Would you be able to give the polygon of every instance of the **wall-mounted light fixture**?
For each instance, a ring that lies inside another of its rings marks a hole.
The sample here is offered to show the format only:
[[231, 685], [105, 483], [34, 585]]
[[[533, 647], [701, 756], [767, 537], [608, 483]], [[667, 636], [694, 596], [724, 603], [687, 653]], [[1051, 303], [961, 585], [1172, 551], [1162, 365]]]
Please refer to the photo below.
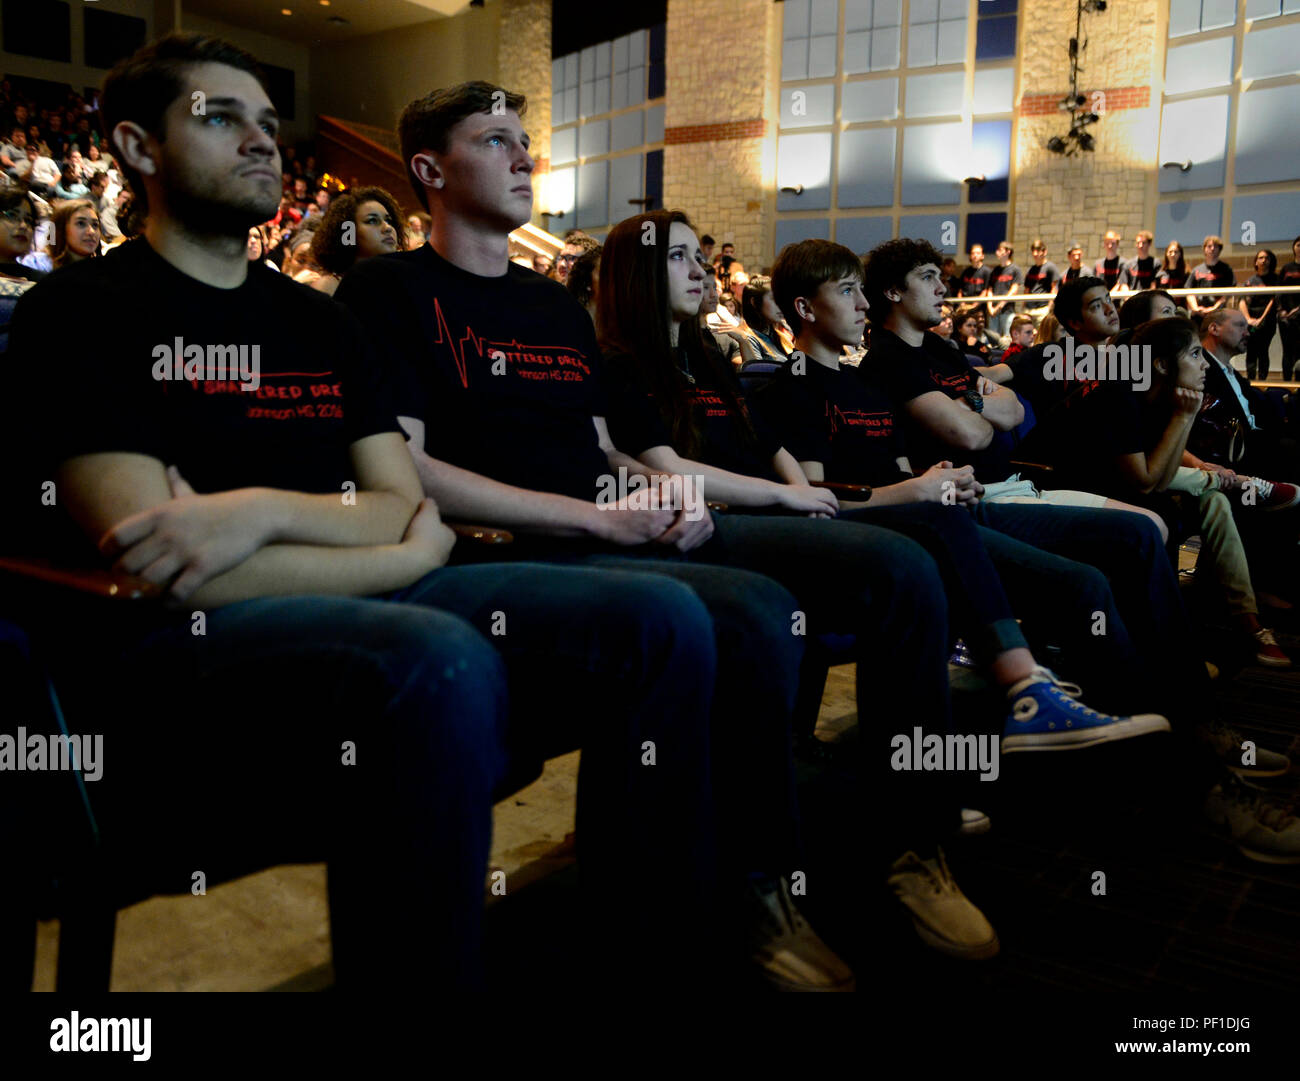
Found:
[[1193, 164], [1191, 160], [1186, 160], [1181, 162], [1168, 162], [1162, 163], [1162, 168], [1168, 169], [1171, 168], [1176, 168], [1185, 173], [1191, 170]]
[[964, 178], [963, 183], [975, 190], [982, 188], [986, 183], [986, 177], [983, 173], [978, 175], [970, 176]]
[[779, 190], [783, 193], [789, 193], [798, 195], [802, 194], [804, 188], [802, 184], [797, 184], [790, 186], [782, 186]]

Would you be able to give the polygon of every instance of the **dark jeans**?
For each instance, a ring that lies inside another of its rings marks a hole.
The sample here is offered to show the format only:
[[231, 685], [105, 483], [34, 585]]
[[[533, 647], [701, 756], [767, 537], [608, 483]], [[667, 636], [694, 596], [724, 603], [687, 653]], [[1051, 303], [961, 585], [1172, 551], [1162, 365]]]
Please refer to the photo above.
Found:
[[[193, 872], [203, 871], [209, 883], [276, 863], [328, 860], [335, 961], [340, 986], [365, 986], [378, 979], [474, 987], [481, 983], [481, 916], [491, 829], [492, 794], [505, 766], [505, 675], [501, 660], [483, 636], [452, 614], [384, 601], [313, 596], [249, 600], [206, 612], [205, 634], [195, 636], [189, 619], [105, 651], [103, 672], [90, 678], [84, 657], [61, 683], [73, 727], [104, 734], [104, 776], [88, 788], [114, 869], [123, 883], [188, 893]], [[410, 929], [398, 956], [384, 927], [397, 920]]]
[[1288, 320], [1278, 317], [1278, 329], [1282, 347], [1281, 379], [1286, 380], [1293, 380], [1300, 369], [1300, 312]]
[[[1276, 315], [1271, 315], [1250, 332], [1247, 342], [1245, 372], [1248, 379], [1267, 380], [1269, 371], [1269, 348], [1277, 328]], [[1284, 359], [1283, 372], [1285, 378], [1286, 366]]]

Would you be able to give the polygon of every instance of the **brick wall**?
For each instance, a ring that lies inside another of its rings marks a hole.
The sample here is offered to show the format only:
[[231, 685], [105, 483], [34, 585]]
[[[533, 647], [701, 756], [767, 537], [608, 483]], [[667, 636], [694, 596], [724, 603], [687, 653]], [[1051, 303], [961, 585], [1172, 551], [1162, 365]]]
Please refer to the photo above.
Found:
[[531, 153], [535, 159], [533, 223], [542, 226], [541, 214], [546, 174], [549, 170], [551, 122], [551, 77], [552, 9], [551, 0], [502, 0], [497, 58], [498, 79], [505, 88], [525, 94], [529, 102], [522, 122], [531, 139]]
[[1063, 135], [1069, 128], [1069, 117], [1056, 106], [1069, 90], [1069, 64], [1066, 47], [1075, 30], [1075, 0], [1023, 0], [1020, 38], [1021, 82], [1013, 159], [1014, 195], [1009, 224], [1019, 263], [1027, 264], [1031, 238], [1041, 235], [1048, 244], [1050, 260], [1064, 266], [1066, 249], [1075, 239], [1083, 246], [1087, 265], [1102, 254], [1101, 235], [1110, 227], [1122, 232], [1121, 255], [1130, 257], [1134, 234], [1141, 228], [1154, 229], [1156, 207], [1153, 177], [1158, 155], [1159, 93], [1157, 0], [1127, 0], [1109, 5], [1107, 12], [1084, 16], [1083, 35], [1089, 43], [1081, 58], [1080, 93], [1101, 106], [1101, 120], [1087, 129], [1096, 138], [1097, 150], [1068, 158], [1049, 152], [1044, 145], [1052, 135]]
[[779, 7], [768, 0], [669, 0], [667, 22], [664, 206], [687, 211], [701, 231], [710, 233], [719, 243], [732, 242], [746, 267], [769, 261], [774, 222], [771, 176], [764, 177], [763, 161], [772, 156], [766, 145], [774, 140], [773, 87], [779, 84]]

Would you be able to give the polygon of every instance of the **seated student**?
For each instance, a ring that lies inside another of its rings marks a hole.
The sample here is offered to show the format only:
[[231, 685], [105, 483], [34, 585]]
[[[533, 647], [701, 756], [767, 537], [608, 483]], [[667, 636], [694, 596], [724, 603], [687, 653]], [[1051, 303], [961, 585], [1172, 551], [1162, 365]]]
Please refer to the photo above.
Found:
[[[1001, 296], [1019, 293], [1023, 282], [1023, 272], [1012, 261], [1014, 250], [1009, 241], [1003, 240], [997, 249], [999, 265], [995, 270], [989, 286], [988, 296]], [[1015, 312], [1014, 307], [1008, 300], [997, 304], [988, 305], [986, 313], [988, 328], [998, 341], [998, 347], [1002, 348], [1008, 333], [1010, 322]]]
[[[609, 281], [624, 284], [602, 291], [601, 340], [612, 371], [626, 381], [630, 400], [611, 417], [611, 439], [653, 468], [703, 475], [707, 491], [729, 503], [728, 525], [746, 520], [737, 510], [776, 507], [783, 503], [782, 489], [807, 486], [799, 466], [746, 407], [727, 367], [699, 336], [689, 314], [689, 294], [701, 275], [698, 242], [684, 213], [663, 211], [635, 216], [614, 227], [606, 241]], [[974, 573], [966, 585], [983, 592], [975, 621], [996, 678], [1006, 688], [1011, 707], [1002, 742], [1004, 754], [1019, 750], [1074, 749], [1095, 741], [1126, 738], [1164, 729], [1163, 717], [1114, 718], [1069, 701], [1052, 675], [1036, 665], [1012, 619], [1004, 595], [995, 594], [987, 574]], [[855, 508], [835, 522], [757, 518], [752, 522], [770, 524], [770, 533], [787, 538], [790, 574], [819, 590], [847, 581], [853, 566], [878, 559], [879, 527], [907, 535], [944, 554], [949, 564], [975, 544], [971, 523], [949, 507], [912, 508], [913, 515], [867, 508]], [[996, 939], [986, 921], [974, 911], [948, 928], [933, 922], [917, 893], [914, 875], [925, 873], [926, 862], [913, 851], [894, 859], [891, 882], [928, 937], [942, 930], [940, 947], [957, 956], [982, 957], [996, 952]], [[879, 660], [858, 651], [858, 701], [884, 712], [879, 689], [862, 675]], [[846, 344], [862, 326], [861, 313], [850, 300], [834, 317]], [[914, 840], [932, 851], [937, 837], [913, 828]], [[646, 227], [667, 243], [645, 245]], [[735, 533], [754, 542], [754, 529], [741, 527]], [[953, 884], [953, 903], [970, 907]], [[942, 854], [929, 863], [930, 874], [942, 865]], [[875, 749], [881, 732], [876, 731], [866, 744]], [[935, 812], [913, 811], [932, 823]], [[866, 628], [855, 622], [849, 626], [860, 636]], [[905, 790], [894, 798], [915, 802]], [[965, 526], [965, 536], [947, 532]]]
[[98, 214], [91, 200], [75, 200], [60, 204], [53, 214], [54, 230], [54, 240], [50, 252], [53, 268], [57, 269], [85, 259], [98, 257], [100, 253], [100, 228]]
[[941, 307], [940, 320], [932, 329], [932, 333], [949, 344], [955, 349], [960, 349], [954, 335], [954, 312], [952, 307], [946, 303]]
[[1117, 230], [1107, 230], [1103, 238], [1104, 255], [1094, 263], [1093, 276], [1102, 279], [1108, 291], [1117, 288], [1125, 262], [1120, 258], [1118, 250], [1121, 237]]
[[1035, 237], [1031, 244], [1032, 265], [1026, 269], [1024, 276], [1024, 292], [1031, 294], [1051, 294], [1055, 292], [1061, 277], [1060, 272], [1054, 263], [1047, 261], [1047, 248], [1045, 243], [1040, 237]]
[[[702, 284], [703, 296], [701, 311], [705, 317], [707, 326], [714, 331], [727, 331], [740, 326], [740, 320], [731, 314], [729, 310], [722, 305], [718, 285], [718, 272], [716, 267], [711, 264], [705, 267], [705, 278]], [[743, 354], [739, 362], [743, 364]]]
[[741, 330], [746, 336], [745, 359], [784, 362], [789, 358], [790, 346], [782, 315], [773, 297], [770, 278], [756, 274], [745, 286], [741, 301], [742, 319]]
[[331, 202], [312, 238], [312, 257], [323, 272], [310, 286], [332, 296], [342, 278], [356, 261], [408, 248], [404, 222], [394, 197], [380, 187], [359, 187], [340, 194]]
[[945, 256], [941, 268], [942, 277], [946, 287], [948, 298], [960, 297], [960, 276], [957, 265], [957, 260], [951, 256]]
[[18, 261], [31, 251], [38, 217], [36, 203], [29, 193], [18, 188], [0, 189], [0, 274], [8, 278], [39, 282], [49, 276], [47, 272], [32, 268]]
[[988, 362], [992, 349], [983, 336], [980, 326], [980, 311], [978, 305], [968, 305], [958, 308], [953, 315], [954, 328], [953, 337], [963, 355], [979, 358], [981, 362]]
[[[1213, 286], [1235, 286], [1235, 275], [1231, 267], [1219, 260], [1225, 244], [1219, 236], [1211, 235], [1205, 237], [1203, 245], [1204, 261], [1191, 270], [1186, 284], [1188, 288], [1203, 288]], [[1218, 310], [1227, 305], [1228, 297], [1202, 294], [1188, 296], [1188, 311], [1193, 317]]]
[[567, 291], [587, 312], [595, 324], [596, 320], [597, 302], [601, 256], [601, 250], [598, 246], [595, 250], [585, 252], [574, 263], [564, 284]]
[[[140, 625], [105, 627], [93, 657], [76, 651], [77, 679], [60, 687], [71, 716], [91, 713], [120, 752], [95, 789], [100, 827], [120, 852], [182, 853], [185, 868], [223, 865], [243, 851], [328, 857], [334, 960], [340, 986], [484, 985], [479, 943], [494, 794], [512, 754], [529, 759], [538, 739], [521, 721], [564, 686], [566, 724], [587, 749], [578, 815], [584, 861], [619, 890], [621, 914], [639, 924], [622, 938], [656, 936], [662, 920], [693, 943], [713, 873], [707, 719], [714, 661], [712, 623], [690, 590], [647, 576], [562, 567], [445, 567], [455, 539], [422, 491], [360, 326], [341, 306], [246, 259], [247, 228], [270, 217], [280, 192], [277, 118], [254, 58], [224, 41], [172, 33], [121, 62], [104, 80], [103, 119], [148, 218], [142, 238], [57, 273], [21, 301], [13, 325], [14, 372], [28, 395], [40, 394], [47, 329], [75, 309], [90, 326], [112, 325], [104, 350], [68, 352], [58, 426], [35, 418], [20, 437], [39, 477], [57, 481], [58, 515], [30, 504], [40, 552], [115, 558], [117, 568], [162, 586], [173, 606], [139, 612]], [[394, 949], [389, 931], [395, 907], [429, 926]], [[638, 769], [646, 738], [659, 748], [656, 769]], [[246, 731], [250, 753], [216, 753]], [[206, 117], [190, 111], [196, 86], [209, 96]], [[507, 742], [507, 679], [517, 707]], [[124, 685], [119, 671], [150, 673]], [[218, 99], [224, 124], [209, 123]]]
[[[335, 297], [360, 318], [388, 371], [422, 485], [445, 512], [516, 532], [505, 558], [543, 560], [552, 566], [652, 574], [673, 597], [685, 583], [707, 607], [716, 627], [718, 672], [709, 725], [720, 837], [718, 879], [729, 922], [717, 931], [719, 942], [743, 948], [770, 981], [780, 986], [837, 991], [852, 986], [852, 975], [800, 916], [789, 892], [798, 824], [790, 761], [790, 727], [803, 651], [803, 636], [791, 633], [793, 613], [823, 611], [747, 567], [742, 522], [724, 526], [705, 511], [698, 490], [674, 511], [654, 508], [628, 480], [651, 474], [609, 440], [605, 373], [591, 320], [561, 285], [509, 263], [509, 234], [531, 217], [533, 161], [520, 117], [526, 99], [484, 82], [472, 82], [434, 91], [404, 108], [398, 132], [413, 191], [432, 218], [428, 245], [360, 262], [345, 277]], [[893, 683], [890, 708], [909, 716], [943, 716], [943, 619], [936, 571], [902, 585], [899, 568], [915, 558], [904, 543], [888, 545], [878, 562], [848, 568], [833, 589], [840, 607], [871, 613], [867, 650], [885, 651], [890, 638], [916, 658], [917, 671]], [[791, 509], [830, 513], [834, 499], [806, 488], [789, 494]], [[597, 314], [611, 289], [643, 286], [621, 282], [604, 248]], [[783, 546], [765, 560], [775, 570], [789, 563]], [[691, 295], [689, 317], [696, 328], [702, 293]], [[593, 760], [619, 770], [623, 759], [606, 754]], [[610, 687], [620, 701], [631, 692]]]
[[1005, 384], [1011, 382], [1015, 374], [1012, 365], [1014, 358], [1033, 345], [1036, 332], [1035, 324], [1033, 318], [1027, 315], [1016, 315], [1010, 325], [1010, 344], [1001, 354], [996, 365], [974, 365], [974, 369], [981, 375], [997, 384]]
[[1152, 283], [1159, 289], [1180, 289], [1185, 287], [1188, 274], [1181, 243], [1175, 240], [1168, 245], [1163, 255], [1161, 267], [1157, 269]]
[[[1239, 298], [1238, 308], [1246, 318], [1249, 331], [1245, 369], [1247, 379], [1267, 381], [1270, 367], [1269, 349], [1277, 328], [1277, 296], [1261, 293]], [[1254, 273], [1244, 284], [1260, 288], [1279, 284], [1277, 269], [1277, 256], [1271, 250], [1261, 249], [1255, 254]]]
[[1141, 291], [1152, 287], [1156, 270], [1155, 258], [1150, 254], [1155, 235], [1148, 230], [1140, 230], [1135, 240], [1135, 256], [1124, 264], [1119, 281], [1119, 286], [1122, 290]]
[[[1300, 372], [1300, 293], [1279, 294], [1277, 308], [1278, 333], [1282, 348], [1281, 379], [1293, 381]], [[1279, 286], [1300, 286], [1300, 235], [1292, 243], [1293, 259], [1278, 271]]]
[[[1057, 504], [1047, 509], [1043, 501], [1030, 499], [1011, 505], [989, 502], [987, 493], [978, 506], [980, 521], [1031, 545], [1096, 567], [1108, 578], [1141, 657], [1165, 675], [1159, 712], [1193, 723], [1197, 737], [1211, 747], [1236, 772], [1248, 768], [1241, 761], [1241, 737], [1206, 709], [1207, 676], [1185, 631], [1186, 619], [1173, 570], [1163, 550], [1165, 536], [1154, 513], [1143, 516]], [[948, 459], [961, 465], [974, 459], [965, 447], [989, 445], [993, 428], [963, 397], [962, 404], [929, 388], [971, 389], [972, 373], [957, 370], [947, 351], [925, 329], [937, 316], [943, 293], [938, 283], [937, 252], [923, 241], [899, 239], [878, 246], [866, 257], [864, 290], [876, 331], [873, 348], [858, 372], [890, 389], [894, 413], [908, 412], [910, 423], [904, 426], [913, 465]], [[1256, 775], [1270, 776], [1289, 767], [1287, 758], [1271, 753], [1249, 767]], [[1002, 424], [1015, 412], [1005, 405], [1006, 388], [999, 388], [989, 411]], [[1093, 304], [1088, 307], [1089, 324], [1108, 325], [1103, 306]], [[916, 452], [918, 435], [930, 445], [950, 453]], [[1274, 837], [1281, 849], [1295, 848], [1295, 838]], [[1005, 475], [1006, 466], [993, 457], [994, 477]], [[1109, 507], [1129, 510], [1128, 504], [1107, 500]], [[986, 459], [975, 459], [977, 479]], [[969, 411], [983, 428], [965, 416]]]
[[1127, 343], [1134, 350], [1150, 349], [1149, 386], [1136, 379], [1081, 381], [1063, 402], [1041, 420], [1035, 432], [1034, 452], [1064, 472], [1066, 481], [1084, 480], [1117, 497], [1140, 502], [1155, 493], [1184, 491], [1195, 499], [1194, 522], [1202, 538], [1202, 553], [1220, 587], [1227, 608], [1261, 664], [1288, 668], [1290, 661], [1258, 619], [1259, 610], [1245, 550], [1233, 518], [1232, 508], [1213, 472], [1181, 468], [1184, 448], [1202, 402], [1207, 363], [1193, 325], [1179, 317], [1169, 317], [1142, 324]]
[[1061, 279], [1062, 285], [1076, 280], [1081, 276], [1087, 274], [1082, 265], [1083, 255], [1083, 250], [1076, 240], [1067, 251], [1067, 267]]
[[[714, 329], [710, 319], [715, 317], [719, 299], [716, 286], [716, 270], [711, 264], [705, 268], [705, 276], [701, 284], [702, 293], [699, 318], [701, 327], [709, 333], [723, 356], [733, 367], [738, 368], [745, 362], [741, 344], [733, 334]], [[593, 295], [590, 308], [593, 318], [593, 325], [598, 325], [597, 312], [597, 297]]]
[[972, 244], [969, 250], [970, 265], [962, 272], [959, 280], [960, 296], [966, 298], [981, 296], [986, 294], [993, 274], [992, 268], [985, 265], [985, 254], [981, 244]]
[[1180, 315], [1176, 301], [1164, 289], [1147, 289], [1126, 299], [1119, 309], [1119, 324], [1121, 335], [1116, 338], [1117, 343], [1125, 333], [1130, 334], [1143, 324], [1158, 319], [1163, 319]]

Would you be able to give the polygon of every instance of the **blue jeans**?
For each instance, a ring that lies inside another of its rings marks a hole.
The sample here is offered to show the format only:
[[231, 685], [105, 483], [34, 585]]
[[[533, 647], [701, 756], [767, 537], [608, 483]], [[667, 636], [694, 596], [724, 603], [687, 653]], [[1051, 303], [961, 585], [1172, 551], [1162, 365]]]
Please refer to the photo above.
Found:
[[[490, 843], [492, 794], [505, 767], [506, 671], [487, 640], [463, 621], [444, 612], [375, 600], [306, 596], [249, 600], [206, 612], [206, 634], [194, 635], [189, 618], [103, 651], [103, 672], [91, 674], [84, 657], [67, 659], [77, 677], [63, 680], [68, 715], [84, 730], [104, 732], [104, 778], [88, 787], [114, 870], [128, 886], [189, 893], [195, 870], [216, 881], [276, 863], [328, 860], [335, 968], [341, 987], [371, 985], [375, 979], [479, 987], [483, 891]], [[398, 955], [383, 928], [396, 917], [415, 930]]]

